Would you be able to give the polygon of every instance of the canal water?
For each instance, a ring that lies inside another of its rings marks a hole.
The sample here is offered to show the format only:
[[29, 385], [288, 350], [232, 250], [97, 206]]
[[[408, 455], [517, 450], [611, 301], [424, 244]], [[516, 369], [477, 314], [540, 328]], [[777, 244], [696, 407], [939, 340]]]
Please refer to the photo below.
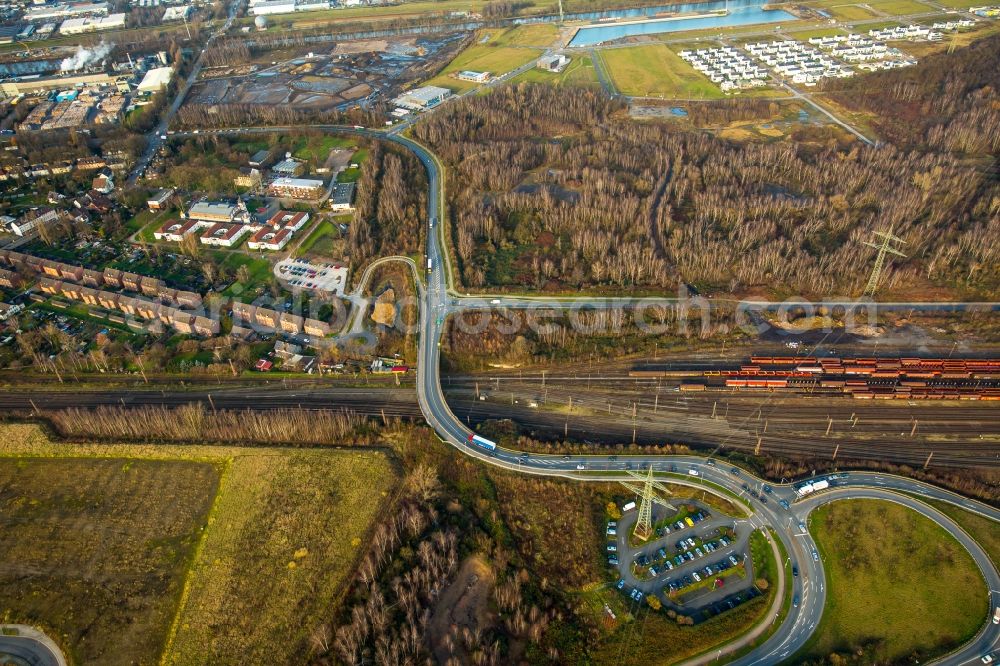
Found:
[[570, 47], [585, 47], [636, 35], [654, 34], [778, 22], [794, 20], [795, 16], [783, 10], [764, 10], [758, 0], [719, 1], [692, 3], [575, 15], [573, 19], [594, 20], [605, 18], [617, 18], [637, 20], [665, 12], [681, 14], [696, 14], [725, 9], [729, 12], [724, 15], [695, 18], [652, 20], [621, 25], [611, 24], [581, 28], [570, 42]]

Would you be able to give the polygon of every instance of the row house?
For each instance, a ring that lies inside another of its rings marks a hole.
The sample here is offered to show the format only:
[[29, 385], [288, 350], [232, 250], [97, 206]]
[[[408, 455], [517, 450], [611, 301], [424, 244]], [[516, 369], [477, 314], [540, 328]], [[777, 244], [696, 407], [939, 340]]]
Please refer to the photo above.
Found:
[[4, 287], [10, 289], [16, 289], [20, 287], [21, 281], [17, 273], [16, 272], [4, 269], [0, 269], [0, 287]]
[[98, 305], [98, 291], [92, 288], [84, 286], [79, 286], [79, 300], [80, 300], [89, 305]]
[[119, 296], [117, 293], [105, 291], [98, 291], [98, 302], [100, 306], [106, 309], [118, 309]]
[[258, 325], [271, 329], [277, 329], [279, 326], [279, 322], [280, 316], [278, 312], [264, 308], [257, 308], [254, 314], [254, 319]]
[[304, 330], [306, 334], [317, 337], [323, 337], [329, 334], [331, 330], [330, 325], [326, 322], [320, 320], [309, 318], [304, 319]]
[[83, 269], [82, 278], [82, 283], [91, 287], [99, 287], [104, 286], [105, 283], [104, 279], [104, 275], [102, 272], [90, 269]]
[[203, 303], [201, 295], [195, 292], [176, 290], [174, 297], [176, 303], [181, 307], [192, 309], [200, 308]]
[[159, 279], [150, 277], [142, 277], [140, 281], [140, 291], [147, 296], [156, 297], [158, 296], [161, 285], [161, 281]]
[[119, 288], [123, 288], [122, 277], [122, 271], [114, 268], [105, 268], [104, 273], [104, 281], [105, 285]]
[[121, 279], [122, 287], [130, 291], [137, 292], [141, 291], [141, 286], [142, 276], [127, 272], [122, 272]]
[[293, 334], [297, 334], [301, 332], [303, 328], [303, 317], [289, 313], [282, 313], [280, 316], [280, 328], [285, 332]]
[[248, 323], [255, 321], [255, 317], [256, 307], [250, 304], [238, 301], [234, 301], [232, 307], [232, 316], [234, 321], [238, 321]]
[[62, 282], [48, 278], [41, 278], [39, 282], [39, 287], [43, 293], [54, 295], [60, 293], [62, 289]]
[[219, 334], [220, 330], [219, 320], [203, 316], [196, 316], [193, 323], [194, 331], [196, 334], [208, 337]]

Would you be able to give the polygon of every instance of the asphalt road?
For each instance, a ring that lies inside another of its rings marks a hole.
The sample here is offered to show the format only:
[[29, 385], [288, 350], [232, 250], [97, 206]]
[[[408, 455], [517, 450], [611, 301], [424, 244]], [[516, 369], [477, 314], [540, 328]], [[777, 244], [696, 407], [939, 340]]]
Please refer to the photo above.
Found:
[[[0, 635], [0, 657], [7, 659], [15, 666], [66, 666], [66, 661], [56, 643], [42, 632], [32, 627], [24, 625], [0, 625], [3, 631]], [[6, 635], [7, 632], [14, 632], [19, 635]]]
[[[453, 292], [442, 234], [443, 174], [435, 156], [422, 146], [400, 134], [345, 127], [320, 126], [328, 131], [349, 132], [393, 141], [412, 151], [427, 169], [429, 182], [428, 205], [429, 229], [426, 256], [431, 265], [422, 299], [417, 386], [418, 402], [423, 416], [443, 441], [484, 462], [520, 472], [586, 481], [613, 481], [621, 477], [613, 472], [650, 466], [665, 478], [676, 467], [679, 475], [668, 479], [672, 482], [693, 485], [711, 482], [725, 490], [704, 486], [712, 492], [733, 492], [743, 495], [741, 483], [763, 484], [743, 472], [739, 477], [706, 462], [704, 458], [688, 456], [618, 456], [614, 461], [604, 456], [550, 456], [529, 454], [502, 448], [490, 451], [469, 443], [471, 432], [451, 410], [443, 393], [440, 378], [440, 341], [446, 316], [470, 308], [499, 307], [591, 307], [595, 308], [620, 307], [623, 299], [590, 298], [562, 299], [525, 298], [501, 296], [466, 299]], [[791, 655], [808, 640], [821, 616], [825, 597], [822, 563], [811, 555], [816, 547], [808, 533], [797, 532], [797, 523], [813, 506], [829, 497], [875, 497], [922, 505], [916, 500], [897, 497], [893, 491], [903, 491], [926, 497], [936, 497], [1000, 521], [998, 510], [916, 481], [888, 475], [853, 474], [834, 491], [785, 510], [776, 502], [747, 497], [757, 523], [771, 527], [784, 545], [793, 563], [799, 566], [800, 574], [791, 584], [802, 600], [767, 641], [733, 664], [774, 664]], [[996, 645], [1000, 633], [995, 625], [987, 624], [979, 638], [937, 662], [944, 664], [968, 664], [980, 658], [983, 651]], [[1000, 305], [991, 303], [879, 303], [880, 308], [934, 311], [1000, 311]], [[931, 516], [971, 550], [992, 590], [999, 590], [998, 575], [988, 558], [955, 525], [938, 514]], [[710, 662], [743, 646], [745, 637], [688, 664]], [[287, 127], [208, 131], [228, 134], [288, 131]], [[789, 485], [774, 489], [773, 494], [791, 502], [795, 493]], [[641, 299], [648, 304], [675, 304], [676, 298]], [[755, 307], [768, 310], [788, 304], [760, 302]], [[782, 572], [778, 587], [783, 589], [786, 581]], [[851, 301], [841, 301], [841, 305], [856, 305]], [[601, 472], [592, 471], [598, 464]]]

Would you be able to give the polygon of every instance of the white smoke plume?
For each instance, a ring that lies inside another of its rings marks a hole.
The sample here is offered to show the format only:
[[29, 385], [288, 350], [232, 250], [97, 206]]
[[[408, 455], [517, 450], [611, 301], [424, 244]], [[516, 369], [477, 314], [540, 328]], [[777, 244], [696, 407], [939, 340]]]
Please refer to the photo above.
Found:
[[62, 60], [60, 67], [60, 71], [65, 72], [81, 70], [88, 66], [95, 64], [105, 58], [112, 51], [113, 46], [102, 41], [97, 47], [89, 48], [80, 45], [75, 54]]

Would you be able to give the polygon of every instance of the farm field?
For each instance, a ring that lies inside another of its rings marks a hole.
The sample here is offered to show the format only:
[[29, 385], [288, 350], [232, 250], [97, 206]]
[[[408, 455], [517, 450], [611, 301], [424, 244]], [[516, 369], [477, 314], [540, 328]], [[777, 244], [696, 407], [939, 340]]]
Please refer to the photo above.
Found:
[[183, 585], [183, 580], [219, 484], [219, 468], [212, 463], [174, 460], [140, 460], [121, 458], [40, 458], [25, 456], [0, 458], [0, 487], [5, 488], [0, 503], [0, 589], [4, 589], [0, 611], [8, 620], [40, 626], [58, 641], [74, 663], [130, 664], [155, 662], [162, 651]]
[[[53, 442], [35, 425], [6, 425], [0, 451], [0, 479], [47, 464], [62, 469], [67, 483], [47, 489], [48, 503], [21, 501], [18, 527], [63, 540], [80, 521], [82, 504], [88, 517], [127, 501], [120, 491], [142, 484], [141, 504], [127, 503], [104, 522], [99, 558], [92, 556], [93, 540], [83, 540], [86, 566], [104, 573], [108, 591], [91, 590], [92, 570], [79, 591], [61, 584], [58, 590], [71, 598], [51, 601], [50, 618], [37, 617], [41, 627], [56, 625], [61, 607], [81, 609], [73, 617], [79, 631], [106, 621], [109, 628], [102, 643], [95, 640], [94, 626], [87, 630], [86, 650], [121, 651], [115, 660], [98, 655], [98, 663], [302, 663], [308, 652], [309, 634], [327, 620], [340, 595], [374, 517], [393, 486], [396, 476], [388, 459], [379, 452], [201, 446], [106, 444], [64, 444]], [[139, 611], [116, 607], [125, 596], [139, 604], [147, 627], [143, 641], [121, 641], [120, 614]], [[77, 486], [85, 469], [105, 485], [91, 504]], [[133, 594], [110, 571], [137, 571], [147, 576]], [[30, 557], [30, 553], [12, 546], [4, 549], [5, 571], [17, 571], [9, 557]], [[168, 503], [173, 511], [164, 511], [164, 499], [179, 496]], [[185, 487], [192, 500], [180, 502]], [[171, 519], [172, 530], [158, 527]], [[5, 525], [2, 540], [10, 533]]]
[[866, 663], [894, 663], [903, 659], [928, 659], [964, 642], [978, 630], [988, 612], [983, 580], [970, 555], [938, 525], [904, 507], [879, 500], [843, 500], [820, 508], [810, 517], [810, 527], [825, 563], [828, 597], [821, 621], [801, 656], [819, 658], [835, 653], [863, 653]]
[[669, 99], [719, 99], [724, 96], [717, 87], [682, 60], [678, 55], [662, 44], [655, 44], [635, 47], [606, 50], [600, 54], [605, 67], [616, 89], [624, 95], [658, 97]]
[[[500, 45], [495, 40], [503, 37], [504, 31], [482, 31], [476, 35], [474, 43], [460, 53], [435, 77], [424, 84], [444, 87], [458, 93], [478, 87], [479, 83], [460, 80], [451, 75], [464, 70], [491, 72], [494, 77], [507, 73], [527, 63], [541, 55], [542, 51], [538, 49]], [[486, 36], [490, 36], [486, 42], [482, 41]]]

